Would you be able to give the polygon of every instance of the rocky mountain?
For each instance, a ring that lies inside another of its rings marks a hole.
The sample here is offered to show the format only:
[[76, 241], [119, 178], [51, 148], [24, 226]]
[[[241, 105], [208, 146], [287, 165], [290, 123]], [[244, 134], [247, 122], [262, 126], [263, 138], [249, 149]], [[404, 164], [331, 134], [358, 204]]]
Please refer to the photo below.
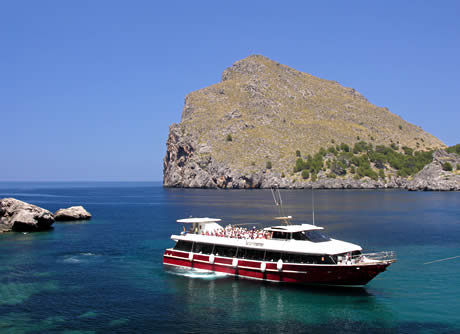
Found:
[[221, 82], [191, 93], [186, 96], [180, 123], [171, 125], [167, 143], [167, 150], [164, 160], [164, 187], [251, 188], [269, 187], [275, 184], [284, 187], [299, 188], [317, 185], [322, 182], [322, 187], [350, 187], [354, 188], [371, 187], [376, 181], [391, 187], [406, 187], [408, 180], [389, 173], [384, 180], [372, 180], [365, 177], [361, 180], [344, 176], [334, 179], [327, 179], [325, 173], [317, 173], [318, 180], [306, 180], [292, 171], [300, 154], [305, 158], [323, 148], [340, 143], [353, 147], [357, 142], [364, 141], [377, 145], [392, 145], [422, 151], [446, 148], [441, 141], [417, 126], [407, 122], [387, 109], [373, 105], [354, 89], [345, 87], [334, 81], [322, 79], [303, 73], [259, 55], [253, 55], [237, 62], [223, 72]]

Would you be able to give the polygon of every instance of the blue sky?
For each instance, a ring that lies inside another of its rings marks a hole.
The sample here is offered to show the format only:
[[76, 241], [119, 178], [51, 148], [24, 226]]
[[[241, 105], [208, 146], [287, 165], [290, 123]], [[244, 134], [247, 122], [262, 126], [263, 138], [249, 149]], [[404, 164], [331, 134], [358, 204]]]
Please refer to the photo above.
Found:
[[0, 5], [0, 130], [1, 153], [0, 166], [0, 180], [9, 181], [26, 180], [162, 180], [162, 164], [169, 125], [180, 120], [185, 94], [219, 81], [222, 71], [236, 61], [252, 54], [261, 54], [302, 71], [355, 88], [373, 103], [384, 107], [433, 134], [449, 145], [460, 143], [458, 96], [460, 92], [460, 2], [386, 1], [234, 1], [230, 2], [208, 1], [3, 1]]

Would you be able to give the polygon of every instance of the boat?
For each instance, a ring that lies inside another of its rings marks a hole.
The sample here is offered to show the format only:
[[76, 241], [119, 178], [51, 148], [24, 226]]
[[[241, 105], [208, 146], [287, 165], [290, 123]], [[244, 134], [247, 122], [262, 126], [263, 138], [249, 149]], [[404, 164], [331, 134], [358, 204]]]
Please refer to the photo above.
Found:
[[275, 217], [278, 222], [275, 226], [259, 229], [234, 225], [221, 226], [221, 218], [189, 218], [176, 220], [185, 226], [180, 234], [170, 236], [176, 246], [164, 250], [163, 261], [165, 266], [188, 268], [228, 274], [236, 277], [276, 282], [341, 286], [363, 286], [385, 270], [396, 261], [395, 253], [391, 251], [364, 254], [359, 245], [331, 238], [323, 233], [324, 228], [313, 224], [291, 224], [292, 216]]

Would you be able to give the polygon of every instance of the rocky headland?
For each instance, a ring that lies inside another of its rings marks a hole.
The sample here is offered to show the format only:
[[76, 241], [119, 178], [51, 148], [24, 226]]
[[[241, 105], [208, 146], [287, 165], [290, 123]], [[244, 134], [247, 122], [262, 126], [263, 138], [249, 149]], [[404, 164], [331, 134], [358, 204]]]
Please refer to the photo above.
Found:
[[303, 73], [259, 55], [254, 55], [237, 62], [223, 72], [221, 82], [194, 92], [187, 95], [180, 123], [171, 125], [166, 145], [167, 149], [164, 161], [163, 186], [169, 187], [214, 188], [269, 188], [276, 185], [281, 188], [368, 189], [381, 188], [399, 188], [413, 190], [460, 190], [459, 152], [446, 152], [446, 145], [419, 127], [405, 121], [385, 108], [374, 106], [354, 89], [345, 87], [336, 82], [322, 79]]

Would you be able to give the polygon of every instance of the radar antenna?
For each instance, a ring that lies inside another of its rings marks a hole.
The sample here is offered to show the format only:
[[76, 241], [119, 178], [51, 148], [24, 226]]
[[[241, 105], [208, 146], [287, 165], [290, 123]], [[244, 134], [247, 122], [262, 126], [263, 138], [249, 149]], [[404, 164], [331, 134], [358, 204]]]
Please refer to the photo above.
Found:
[[312, 185], [312, 224], [315, 225], [315, 213], [314, 198], [314, 190]]

